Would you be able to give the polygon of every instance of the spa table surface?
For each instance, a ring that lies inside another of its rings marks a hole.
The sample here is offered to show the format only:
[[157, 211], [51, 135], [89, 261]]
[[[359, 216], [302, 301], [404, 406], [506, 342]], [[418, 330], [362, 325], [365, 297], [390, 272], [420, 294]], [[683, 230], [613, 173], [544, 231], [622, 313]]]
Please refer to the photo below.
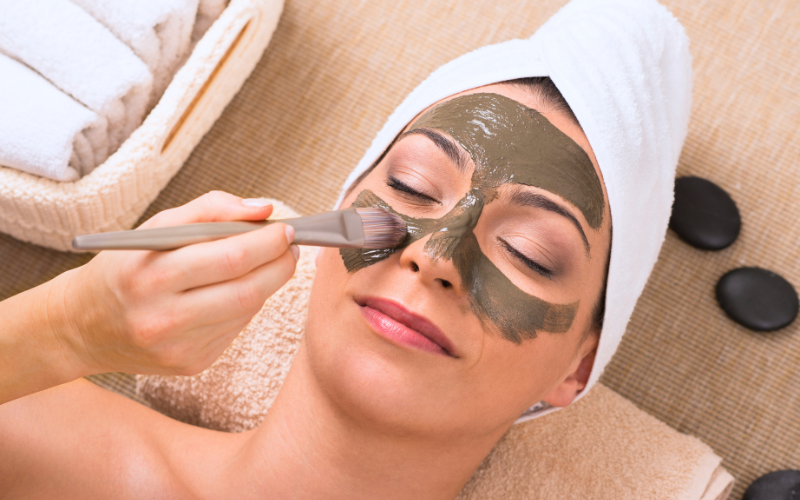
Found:
[[[713, 292], [716, 280], [729, 269], [747, 264], [781, 272], [796, 287], [800, 286], [800, 141], [796, 134], [800, 121], [800, 3], [795, 0], [666, 0], [666, 4], [687, 28], [694, 57], [695, 89], [689, 135], [678, 168], [679, 175], [699, 175], [713, 180], [730, 192], [743, 214], [743, 231], [735, 245], [718, 253], [695, 250], [669, 233], [656, 268], [637, 307], [621, 347], [602, 382], [678, 430], [698, 436], [724, 458], [723, 464], [737, 479], [736, 500], [750, 481], [767, 471], [800, 466], [800, 321], [777, 333], [757, 334], [735, 324], [717, 307]], [[250, 79], [144, 217], [188, 201], [209, 190], [221, 189], [246, 197], [263, 196], [280, 199], [304, 215], [330, 208], [346, 175], [360, 157], [390, 112], [431, 70], [462, 53], [488, 43], [529, 35], [563, 4], [564, 0], [481, 2], [402, 0], [317, 2], [310, 0], [289, 0], [272, 42]], [[56, 252], [0, 235], [0, 299], [11, 296], [88, 261], [89, 256]]]

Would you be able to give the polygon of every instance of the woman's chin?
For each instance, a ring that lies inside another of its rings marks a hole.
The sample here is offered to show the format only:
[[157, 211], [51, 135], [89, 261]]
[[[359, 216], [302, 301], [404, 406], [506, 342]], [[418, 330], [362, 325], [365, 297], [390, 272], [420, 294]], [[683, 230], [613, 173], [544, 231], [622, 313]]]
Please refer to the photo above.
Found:
[[[330, 331], [317, 337], [310, 331], [307, 339], [311, 369], [320, 387], [338, 410], [363, 426], [385, 428], [403, 429], [407, 432], [421, 431], [430, 427], [437, 427], [448, 420], [448, 409], [443, 407], [443, 400], [438, 393], [441, 389], [441, 383], [429, 383], [436, 370], [424, 366], [412, 357], [415, 353], [396, 346], [385, 340], [364, 338], [364, 334], [354, 336], [350, 329], [347, 342], [332, 342]], [[425, 352], [428, 358], [436, 356]], [[351, 337], [355, 337], [361, 341], [355, 342]]]

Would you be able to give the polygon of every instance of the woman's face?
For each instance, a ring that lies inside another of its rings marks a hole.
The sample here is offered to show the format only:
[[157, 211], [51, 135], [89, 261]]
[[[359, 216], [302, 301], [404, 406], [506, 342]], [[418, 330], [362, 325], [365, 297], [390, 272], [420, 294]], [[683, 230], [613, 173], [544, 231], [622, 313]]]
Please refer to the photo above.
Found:
[[542, 400], [559, 407], [570, 403], [586, 382], [598, 333], [590, 334], [593, 310], [602, 290], [610, 236], [610, 218], [605, 190], [595, 157], [582, 130], [560, 111], [534, 113], [539, 101], [528, 89], [506, 84], [495, 84], [454, 95], [425, 110], [410, 124], [377, 165], [345, 198], [342, 206], [382, 206], [399, 214], [410, 224], [410, 236], [402, 247], [384, 252], [322, 249], [311, 298], [305, 348], [314, 377], [337, 404], [356, 419], [397, 430], [453, 438], [503, 432], [526, 408]]

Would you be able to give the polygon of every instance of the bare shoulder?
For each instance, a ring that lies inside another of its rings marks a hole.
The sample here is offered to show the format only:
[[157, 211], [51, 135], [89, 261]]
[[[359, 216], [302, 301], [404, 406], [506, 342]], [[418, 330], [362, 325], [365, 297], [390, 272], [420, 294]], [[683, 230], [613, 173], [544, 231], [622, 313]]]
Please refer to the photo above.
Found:
[[195, 497], [183, 486], [194, 471], [176, 470], [174, 453], [183, 439], [195, 443], [208, 431], [179, 423], [128, 399], [100, 388], [85, 380], [77, 380], [0, 406], [0, 493], [0, 498], [190, 498]]

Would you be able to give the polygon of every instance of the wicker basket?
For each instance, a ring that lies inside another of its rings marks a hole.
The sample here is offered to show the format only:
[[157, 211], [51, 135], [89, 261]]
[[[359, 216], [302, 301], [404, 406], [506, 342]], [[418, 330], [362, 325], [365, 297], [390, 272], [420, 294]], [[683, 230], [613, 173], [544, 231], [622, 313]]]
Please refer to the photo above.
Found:
[[131, 228], [183, 164], [204, 135], [208, 131], [257, 64], [275, 29], [283, 7], [283, 0], [231, 0], [227, 8], [198, 43], [186, 63], [178, 72], [160, 100], [142, 124], [113, 155], [88, 175], [75, 182], [61, 183], [0, 166], [0, 230], [21, 240], [65, 251], [71, 251], [71, 242], [75, 235], [126, 229]]

